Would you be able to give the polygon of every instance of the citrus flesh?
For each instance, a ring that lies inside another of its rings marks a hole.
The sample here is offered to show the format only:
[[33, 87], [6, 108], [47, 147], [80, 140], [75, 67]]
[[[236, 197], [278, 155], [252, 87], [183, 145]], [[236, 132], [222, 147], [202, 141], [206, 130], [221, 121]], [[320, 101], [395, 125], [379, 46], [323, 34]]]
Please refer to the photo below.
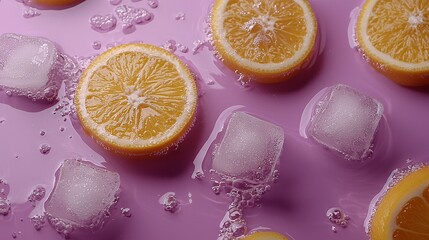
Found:
[[425, 240], [429, 239], [429, 166], [425, 166], [415, 171], [410, 173], [388, 190], [378, 204], [372, 217], [369, 234], [371, 240]]
[[267, 83], [280, 82], [288, 79], [310, 61], [313, 55], [317, 33], [317, 25], [316, 18], [310, 5], [306, 0], [271, 0], [265, 1], [243, 0], [216, 0], [211, 15], [212, 42], [219, 57], [229, 68], [252, 77], [258, 82]]
[[241, 239], [242, 240], [288, 240], [288, 238], [279, 233], [275, 232], [267, 231], [257, 231]]
[[423, 0], [408, 0], [404, 1], [390, 0], [366, 0], [359, 15], [356, 28], [356, 35], [360, 48], [373, 66], [377, 70], [389, 78], [402, 85], [409, 86], [420, 86], [429, 85], [429, 1]]
[[104, 147], [115, 152], [131, 155], [139, 155], [159, 153], [178, 143], [183, 137], [192, 125], [196, 109], [197, 99], [196, 84], [192, 74], [183, 62], [171, 53], [161, 48], [145, 44], [126, 44], [109, 49], [94, 60], [83, 73], [76, 90], [75, 99], [76, 111], [84, 129]]

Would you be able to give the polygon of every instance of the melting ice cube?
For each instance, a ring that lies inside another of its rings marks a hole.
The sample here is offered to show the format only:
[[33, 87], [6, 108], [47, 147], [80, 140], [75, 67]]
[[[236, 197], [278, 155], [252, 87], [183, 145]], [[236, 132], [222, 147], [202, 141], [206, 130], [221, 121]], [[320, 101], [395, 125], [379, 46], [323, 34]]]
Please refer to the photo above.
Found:
[[24, 95], [37, 100], [42, 99], [49, 100], [53, 100], [57, 95], [61, 79], [55, 72], [60, 66], [60, 58], [57, 49], [53, 43], [43, 38], [32, 37], [8, 33], [0, 36], [0, 89], [11, 91], [19, 95]]
[[77, 160], [65, 160], [57, 172], [56, 182], [54, 188], [45, 204], [46, 213], [50, 222], [55, 228], [59, 232], [66, 235], [74, 228], [85, 228], [93, 230], [100, 229], [109, 213], [110, 207], [115, 204], [119, 190], [120, 182], [119, 174], [83, 161]]
[[282, 150], [284, 141], [284, 132], [282, 128], [278, 126], [243, 112], [236, 112], [231, 116], [223, 139], [214, 153], [214, 158], [212, 164], [212, 168], [218, 172], [232, 177], [236, 177], [257, 182], [263, 182], [273, 173], [274, 169], [278, 162], [280, 154]]
[[346, 159], [357, 160], [363, 160], [369, 157], [372, 152], [372, 144], [383, 113], [383, 107], [381, 103], [376, 100], [357, 91], [345, 85], [339, 84], [325, 90], [326, 92], [318, 101], [314, 109], [308, 126], [306, 130], [308, 136], [309, 136], [321, 144], [344, 155]]

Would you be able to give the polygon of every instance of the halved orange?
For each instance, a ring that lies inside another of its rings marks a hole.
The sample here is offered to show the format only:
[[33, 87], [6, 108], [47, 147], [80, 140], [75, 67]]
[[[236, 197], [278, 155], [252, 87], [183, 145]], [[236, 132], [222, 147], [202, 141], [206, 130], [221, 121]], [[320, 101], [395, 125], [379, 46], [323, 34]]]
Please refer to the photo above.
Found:
[[425, 240], [429, 239], [429, 166], [426, 165], [404, 176], [401, 180], [388, 190], [378, 203], [370, 221], [369, 234], [371, 240]]
[[131, 155], [150, 154], [162, 152], [180, 141], [192, 125], [196, 109], [197, 99], [197, 91], [194, 77], [184, 63], [174, 55], [166, 50], [155, 46], [144, 44], [127, 44], [111, 48], [96, 58], [84, 72], [77, 86], [75, 97], [76, 111], [84, 129], [94, 138], [105, 147], [115, 152], [123, 153]]
[[215, 49], [219, 57], [228, 67], [241, 73], [249, 76], [262, 83], [271, 83], [283, 81], [290, 78], [312, 59], [317, 33], [317, 21], [312, 9], [307, 0], [269, 0], [265, 1], [245, 0], [216, 0], [211, 15], [212, 41]]
[[241, 239], [242, 240], [288, 240], [288, 238], [279, 233], [271, 231], [257, 231]]
[[429, 85], [429, 1], [423, 0], [408, 0], [404, 1], [386, 0], [366, 0], [359, 15], [356, 28], [356, 35], [359, 46], [372, 65], [375, 69], [389, 78], [402, 85], [409, 86], [418, 86]]

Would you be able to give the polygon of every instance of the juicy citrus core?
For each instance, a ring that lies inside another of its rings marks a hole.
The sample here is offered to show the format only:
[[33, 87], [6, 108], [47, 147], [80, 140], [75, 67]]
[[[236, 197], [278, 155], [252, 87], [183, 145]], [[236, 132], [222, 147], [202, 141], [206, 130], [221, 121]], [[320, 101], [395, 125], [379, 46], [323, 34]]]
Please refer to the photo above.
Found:
[[76, 90], [75, 99], [76, 110], [83, 127], [87, 132], [105, 147], [119, 153], [133, 154], [143, 154], [160, 152], [177, 143], [189, 129], [193, 121], [196, 108], [197, 98], [196, 84], [192, 75], [188, 69], [176, 56], [161, 48], [145, 44], [128, 44], [112, 48], [96, 58], [83, 73]]
[[256, 232], [255, 232], [241, 239], [244, 240], [288, 240], [288, 238], [279, 233], [275, 232], [271, 232], [267, 231], [266, 232], [260, 231]]
[[420, 240], [429, 239], [429, 165], [410, 173], [388, 190], [378, 204], [374, 213], [371, 219], [370, 232], [369, 231], [371, 240]]
[[429, 1], [419, 0], [408, 0], [404, 1], [386, 0], [366, 0], [359, 15], [356, 30], [356, 36], [359, 44], [363, 52], [369, 59], [371, 63], [378, 71], [400, 84], [408, 86], [420, 86], [429, 84]]
[[240, 1], [234, 0], [216, 0], [211, 15], [211, 23], [214, 46], [219, 56], [227, 66], [244, 74], [254, 77], [256, 81], [267, 83], [278, 82], [288, 79], [298, 70], [310, 60], [314, 50], [317, 33], [317, 22], [310, 4], [305, 0], [270, 0], [266, 1], [244, 0]]

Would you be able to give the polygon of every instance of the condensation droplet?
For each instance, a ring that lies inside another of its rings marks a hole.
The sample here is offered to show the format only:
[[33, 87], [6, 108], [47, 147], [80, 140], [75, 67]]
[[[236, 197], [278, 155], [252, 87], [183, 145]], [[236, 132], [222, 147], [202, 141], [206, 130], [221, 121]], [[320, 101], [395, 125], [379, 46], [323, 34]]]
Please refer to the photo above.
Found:
[[111, 14], [108, 14], [104, 16], [100, 15], [93, 15], [90, 19], [90, 24], [93, 29], [99, 32], [106, 32], [111, 31], [116, 28], [117, 21], [116, 17]]
[[121, 212], [124, 216], [129, 218], [129, 216], [130, 218], [132, 214], [131, 213], [131, 209], [129, 208], [121, 208]]
[[186, 16], [185, 13], [181, 12], [180, 12], [176, 14], [175, 19], [176, 20], [185, 20]]
[[101, 44], [102, 45], [100, 41], [94, 41], [92, 44], [93, 49], [98, 50], [102, 49], [101, 48]]
[[0, 199], [0, 215], [1, 215], [5, 216], [9, 214], [11, 207], [10, 202], [9, 204], [8, 200], [2, 199]]
[[121, 0], [111, 0], [109, 1], [111, 5], [118, 5], [123, 1]]
[[30, 219], [32, 223], [34, 228], [35, 228], [35, 230], [39, 231], [44, 227], [45, 221], [45, 215], [36, 215], [30, 218]]
[[40, 153], [45, 154], [45, 155], [50, 153], [51, 149], [50, 145], [46, 144], [42, 144], [39, 149], [40, 151]]
[[45, 196], [46, 192], [46, 189], [43, 187], [39, 186], [34, 189], [28, 198], [28, 201], [33, 202], [37, 201], [41, 201]]
[[148, 0], [147, 2], [150, 7], [153, 8], [157, 8], [159, 6], [159, 2], [156, 0]]
[[37, 9], [30, 7], [29, 7], [24, 11], [23, 16], [25, 18], [32, 18], [40, 15], [40, 12], [37, 11]]
[[339, 208], [333, 207], [335, 208], [331, 208], [327, 211], [326, 216], [328, 217], [329, 221], [335, 224], [344, 228], [348, 226], [348, 222], [350, 218], [348, 215], [346, 215], [344, 211]]

